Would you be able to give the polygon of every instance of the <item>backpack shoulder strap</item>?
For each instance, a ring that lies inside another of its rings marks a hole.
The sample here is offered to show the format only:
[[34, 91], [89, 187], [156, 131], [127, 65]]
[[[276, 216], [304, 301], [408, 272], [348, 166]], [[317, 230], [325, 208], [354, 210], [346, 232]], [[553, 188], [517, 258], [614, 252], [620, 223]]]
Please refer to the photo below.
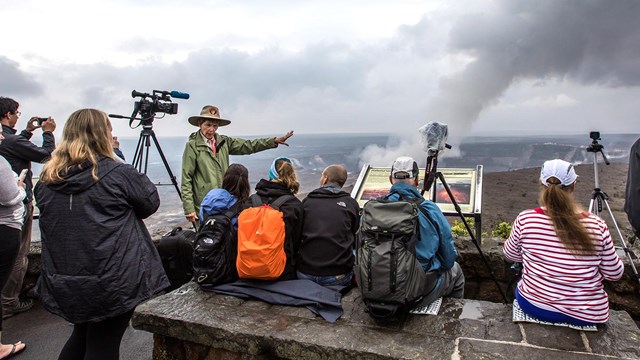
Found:
[[397, 194], [402, 200], [402, 195], [399, 193], [395, 191], [394, 191], [387, 193], [387, 194], [376, 199], [377, 200], [381, 201], [385, 201], [389, 200], [389, 199], [392, 195]]
[[283, 195], [279, 197], [270, 204], [270, 206], [277, 210], [279, 210], [282, 205], [287, 201], [290, 199], [294, 198], [294, 196], [292, 195]]
[[263, 202], [262, 201], [261, 197], [257, 194], [254, 194], [250, 196], [251, 204], [252, 207], [256, 207], [261, 206]]
[[421, 204], [426, 200], [423, 198], [416, 198], [412, 199], [408, 199], [407, 201], [413, 202], [417, 207], [418, 209], [434, 227], [438, 233], [439, 235], [440, 231], [440, 230], [439, 226], [436, 221], [432, 218], [428, 211], [421, 206]]
[[238, 215], [242, 206], [242, 205], [240, 201], [236, 201], [236, 203], [229, 208], [224, 214], [226, 216], [230, 219]]

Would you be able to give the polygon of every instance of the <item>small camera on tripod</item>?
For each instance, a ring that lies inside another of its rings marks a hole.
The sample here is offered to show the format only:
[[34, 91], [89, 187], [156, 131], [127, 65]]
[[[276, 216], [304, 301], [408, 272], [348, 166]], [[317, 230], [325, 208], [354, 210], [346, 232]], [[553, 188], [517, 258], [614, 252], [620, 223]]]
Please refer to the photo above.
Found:
[[591, 139], [595, 141], [596, 140], [601, 140], [600, 133], [599, 131], [591, 131], [589, 135]]

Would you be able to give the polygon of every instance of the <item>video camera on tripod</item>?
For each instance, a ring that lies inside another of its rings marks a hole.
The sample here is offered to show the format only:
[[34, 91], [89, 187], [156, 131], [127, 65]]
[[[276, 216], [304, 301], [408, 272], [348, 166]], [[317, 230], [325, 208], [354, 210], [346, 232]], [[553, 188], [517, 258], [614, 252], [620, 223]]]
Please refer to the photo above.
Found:
[[444, 149], [450, 149], [453, 147], [446, 143], [448, 135], [448, 125], [435, 122], [431, 122], [421, 127], [418, 131], [421, 135], [421, 140], [424, 150], [428, 155], [425, 168], [425, 173], [421, 195], [428, 191], [434, 184], [436, 178], [445, 190], [456, 212], [460, 218], [468, 233], [489, 273], [500, 293], [505, 303], [508, 302], [505, 293], [498, 282], [495, 274], [488, 261], [485, 257], [478, 241], [464, 215], [450, 188], [441, 172], [437, 170], [438, 156]]
[[421, 136], [421, 141], [424, 151], [428, 154], [422, 191], [422, 195], [431, 188], [435, 180], [437, 172], [437, 157], [445, 148], [451, 150], [452, 146], [446, 143], [448, 135], [448, 125], [435, 122], [431, 122], [418, 129]]
[[[149, 150], [152, 138], [173, 185], [180, 198], [181, 195], [176, 178], [171, 170], [154, 132], [152, 123], [158, 113], [168, 114], [173, 115], [178, 113], [178, 104], [172, 102], [172, 97], [182, 99], [189, 99], [190, 94], [176, 91], [169, 91], [153, 90], [152, 94], [139, 92], [134, 89], [131, 94], [133, 98], [139, 97], [141, 99], [134, 103], [134, 109], [130, 117], [113, 114], [107, 115], [112, 118], [129, 119], [129, 127], [134, 128], [143, 125], [132, 162], [132, 165], [137, 168], [139, 172], [146, 174], [148, 169]], [[130, 125], [136, 120], [141, 122], [134, 127]]]
[[141, 116], [140, 120], [143, 126], [145, 122], [152, 121], [155, 117], [156, 113], [163, 113], [171, 115], [178, 113], [178, 104], [172, 102], [171, 97], [182, 99], [189, 99], [190, 95], [189, 94], [176, 91], [169, 91], [153, 90], [151, 94], [140, 92], [133, 90], [131, 94], [133, 98], [140, 97], [140, 100], [134, 103], [134, 109], [131, 118], [132, 122], [140, 112]]

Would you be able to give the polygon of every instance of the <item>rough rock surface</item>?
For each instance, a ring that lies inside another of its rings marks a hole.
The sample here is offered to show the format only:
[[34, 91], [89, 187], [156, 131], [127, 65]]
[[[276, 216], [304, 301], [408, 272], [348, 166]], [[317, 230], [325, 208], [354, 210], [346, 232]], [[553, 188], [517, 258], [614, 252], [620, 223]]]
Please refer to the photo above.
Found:
[[375, 322], [366, 314], [358, 291], [352, 291], [343, 298], [344, 315], [335, 325], [325, 321], [303, 308], [276, 306], [256, 301], [248, 301], [201, 291], [195, 284], [189, 283], [178, 290], [151, 300], [137, 308], [133, 320], [133, 327], [155, 333], [154, 359], [263, 359], [272, 358], [295, 359], [446, 359], [524, 358], [531, 359], [562, 358], [574, 359], [617, 358], [640, 358], [640, 330], [628, 314], [620, 311], [612, 311], [610, 323], [600, 325], [597, 333], [589, 333], [561, 327], [513, 323], [511, 305], [464, 299], [445, 299], [438, 315], [410, 315], [402, 321], [387, 324]]

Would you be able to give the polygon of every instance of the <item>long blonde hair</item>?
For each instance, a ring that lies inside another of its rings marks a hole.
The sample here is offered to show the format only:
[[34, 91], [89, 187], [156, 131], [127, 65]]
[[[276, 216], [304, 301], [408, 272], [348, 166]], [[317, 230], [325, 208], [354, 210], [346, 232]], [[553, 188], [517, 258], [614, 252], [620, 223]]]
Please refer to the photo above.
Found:
[[113, 149], [111, 143], [111, 126], [106, 113], [95, 109], [80, 109], [71, 114], [64, 127], [61, 141], [53, 152], [50, 160], [45, 163], [40, 175], [40, 181], [47, 184], [61, 182], [72, 167], [80, 167], [88, 160], [92, 166], [91, 174], [94, 180], [98, 180], [97, 167], [100, 156], [114, 158]]
[[299, 190], [300, 185], [298, 181], [292, 165], [290, 162], [283, 159], [276, 160], [275, 167], [278, 174], [278, 178], [270, 181], [284, 184], [291, 192], [294, 196]]
[[560, 180], [555, 177], [551, 177], [547, 180], [548, 186], [543, 186], [539, 199], [541, 205], [545, 207], [545, 212], [551, 219], [557, 236], [565, 247], [571, 252], [577, 255], [589, 255], [596, 253], [596, 247], [591, 236], [581, 221], [582, 215], [582, 211], [574, 199], [572, 192], [576, 183], [562, 188]]

